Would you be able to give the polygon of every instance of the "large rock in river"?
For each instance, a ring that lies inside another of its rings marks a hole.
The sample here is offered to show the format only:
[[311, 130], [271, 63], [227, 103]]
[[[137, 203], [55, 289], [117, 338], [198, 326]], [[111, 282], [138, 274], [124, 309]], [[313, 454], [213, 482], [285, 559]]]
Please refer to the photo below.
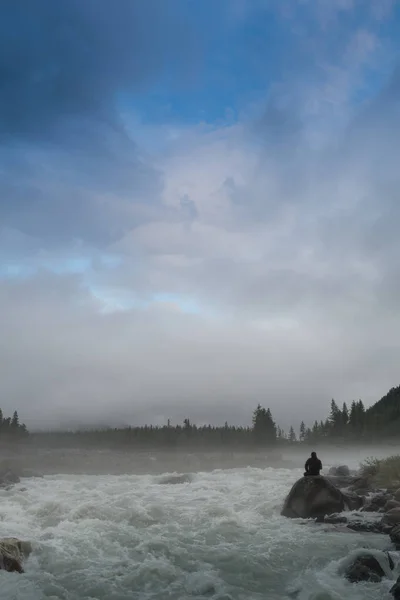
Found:
[[16, 571], [20, 573], [24, 573], [23, 564], [24, 558], [28, 557], [32, 550], [30, 542], [20, 540], [16, 538], [2, 538], [0, 541], [0, 569], [12, 572]]
[[321, 476], [304, 476], [294, 484], [286, 499], [280, 515], [290, 518], [322, 518], [326, 515], [342, 512], [345, 508], [345, 498], [341, 491], [337, 488], [327, 479]]

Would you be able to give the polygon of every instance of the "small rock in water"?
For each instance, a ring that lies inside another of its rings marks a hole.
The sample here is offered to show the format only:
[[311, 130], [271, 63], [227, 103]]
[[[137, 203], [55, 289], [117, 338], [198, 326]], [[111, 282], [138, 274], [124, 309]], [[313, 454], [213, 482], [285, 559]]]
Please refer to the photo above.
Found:
[[392, 571], [395, 567], [394, 562], [389, 552], [385, 553], [387, 554], [389, 565], [389, 567]]
[[347, 523], [348, 521], [347, 517], [340, 515], [336, 513], [337, 514], [328, 515], [324, 517], [324, 522], [330, 524], [340, 524]]
[[344, 477], [350, 476], [350, 470], [348, 466], [346, 465], [338, 465], [340, 466], [335, 466], [330, 468], [329, 471], [329, 475], [338, 476], [346, 476]]
[[400, 576], [397, 580], [397, 581], [394, 586], [390, 589], [390, 593], [393, 596], [395, 600], [400, 600]]
[[396, 500], [392, 499], [391, 499], [387, 501], [384, 507], [385, 512], [387, 512], [392, 509], [395, 508], [400, 508], [400, 502]]
[[345, 576], [351, 583], [355, 583], [363, 581], [376, 582], [380, 582], [385, 573], [377, 559], [372, 555], [366, 554], [357, 557], [353, 563], [347, 568]]
[[16, 538], [4, 538], [0, 540], [0, 569], [12, 572], [16, 571], [20, 573], [24, 572], [22, 564], [25, 557], [28, 557], [32, 550], [30, 542], [22, 541]]
[[347, 506], [350, 511], [358, 510], [362, 508], [364, 503], [364, 498], [354, 493], [347, 493], [345, 494], [344, 495], [344, 499]]
[[380, 522], [374, 521], [355, 520], [353, 521], [349, 521], [347, 527], [353, 531], [359, 532], [374, 533], [382, 533], [382, 526]]
[[385, 514], [382, 519], [382, 524], [387, 524], [396, 525], [400, 523], [400, 508], [394, 508], [385, 513]]
[[11, 470], [9, 469], [5, 469], [0, 472], [0, 487], [7, 487], [13, 484], [19, 483], [20, 479], [18, 475]]
[[400, 525], [396, 525], [389, 533], [391, 541], [395, 546], [396, 550], [400, 550]]

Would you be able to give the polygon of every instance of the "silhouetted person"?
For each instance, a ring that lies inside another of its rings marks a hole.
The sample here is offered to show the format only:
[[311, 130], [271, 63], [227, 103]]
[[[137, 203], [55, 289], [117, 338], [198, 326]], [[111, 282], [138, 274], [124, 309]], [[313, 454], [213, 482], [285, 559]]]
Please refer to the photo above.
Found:
[[322, 462], [317, 456], [316, 452], [312, 452], [310, 458], [306, 461], [305, 466], [305, 471], [304, 476], [319, 476], [322, 469]]

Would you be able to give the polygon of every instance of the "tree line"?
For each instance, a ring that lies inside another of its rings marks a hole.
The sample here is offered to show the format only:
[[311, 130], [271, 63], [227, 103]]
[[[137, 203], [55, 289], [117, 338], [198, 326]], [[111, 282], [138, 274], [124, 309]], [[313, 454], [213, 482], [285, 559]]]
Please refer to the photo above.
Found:
[[15, 410], [12, 417], [4, 417], [2, 409], [0, 409], [0, 439], [11, 439], [25, 437], [29, 434], [26, 426], [24, 423], [20, 423], [18, 412]]
[[[200, 449], [227, 447], [242, 449], [255, 447], [296, 444], [300, 443], [312, 445], [324, 443], [361, 442], [365, 439], [378, 441], [383, 437], [393, 436], [400, 437], [400, 387], [390, 389], [388, 394], [367, 410], [361, 400], [353, 401], [349, 406], [344, 402], [340, 408], [332, 398], [327, 417], [308, 426], [302, 421], [297, 431], [292, 425], [286, 432], [275, 422], [270, 408], [265, 408], [259, 404], [253, 412], [251, 426], [235, 426], [225, 423], [223, 427], [210, 425], [198, 426], [185, 417], [182, 424], [172, 425], [169, 420], [165, 426], [148, 425], [119, 428], [108, 427], [76, 431], [32, 433], [30, 439], [43, 443], [68, 446], [87, 446], [122, 447], [129, 446], [141, 448], [164, 447], [177, 448], [188, 447]], [[25, 424], [20, 424], [17, 410], [11, 418], [4, 418], [0, 409], [0, 438], [28, 436], [28, 432]]]

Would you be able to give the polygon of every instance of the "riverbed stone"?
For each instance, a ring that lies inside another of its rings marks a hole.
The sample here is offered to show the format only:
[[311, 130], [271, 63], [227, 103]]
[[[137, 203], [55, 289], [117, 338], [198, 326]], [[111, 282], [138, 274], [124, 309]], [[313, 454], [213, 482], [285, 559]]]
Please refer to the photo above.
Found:
[[395, 546], [396, 550], [400, 550], [400, 524], [392, 528], [389, 534], [391, 541]]
[[385, 573], [377, 559], [372, 554], [365, 554], [357, 557], [354, 561], [347, 569], [345, 575], [348, 580], [353, 583], [357, 583], [363, 581], [376, 582], [380, 582]]
[[385, 512], [387, 512], [392, 509], [395, 508], [400, 508], [400, 502], [394, 499], [391, 499], [387, 501], [384, 507]]
[[329, 469], [329, 475], [334, 476], [342, 477], [346, 477], [350, 476], [350, 470], [348, 466], [346, 465], [340, 465], [338, 466], [334, 466]]
[[0, 471], [0, 487], [8, 487], [12, 485], [20, 482], [20, 478], [19, 477], [13, 470], [6, 468], [1, 468]]
[[395, 600], [400, 600], [400, 576], [399, 576], [396, 583], [394, 585], [390, 590], [390, 594], [394, 597]]
[[341, 491], [332, 484], [327, 478], [320, 476], [308, 476], [300, 479], [294, 484], [286, 499], [280, 515], [290, 518], [313, 518], [322, 519], [327, 515], [342, 512], [345, 508], [345, 498]]
[[397, 508], [393, 508], [386, 512], [382, 518], [382, 523], [394, 526], [398, 524], [400, 524], [400, 509], [398, 506]]
[[24, 559], [30, 555], [32, 548], [30, 542], [20, 540], [17, 538], [12, 537], [8, 538], [4, 538], [0, 539], [0, 569], [12, 572], [24, 573], [23, 565]]

